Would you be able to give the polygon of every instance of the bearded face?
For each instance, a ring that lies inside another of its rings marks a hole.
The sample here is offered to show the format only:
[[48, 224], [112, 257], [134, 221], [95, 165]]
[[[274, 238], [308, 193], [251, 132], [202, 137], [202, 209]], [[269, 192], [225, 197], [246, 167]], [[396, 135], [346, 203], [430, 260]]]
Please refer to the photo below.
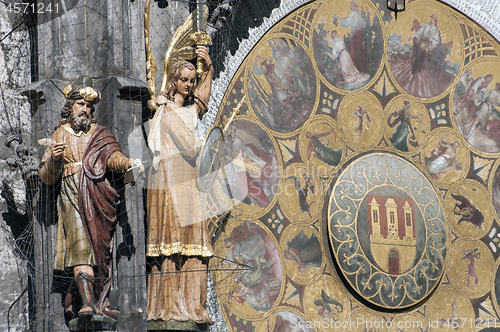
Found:
[[83, 110], [78, 109], [78, 107], [74, 107], [72, 112], [70, 114], [69, 118], [69, 122], [72, 128], [75, 132], [81, 132], [79, 131], [87, 132], [90, 128], [92, 121], [90, 112]]

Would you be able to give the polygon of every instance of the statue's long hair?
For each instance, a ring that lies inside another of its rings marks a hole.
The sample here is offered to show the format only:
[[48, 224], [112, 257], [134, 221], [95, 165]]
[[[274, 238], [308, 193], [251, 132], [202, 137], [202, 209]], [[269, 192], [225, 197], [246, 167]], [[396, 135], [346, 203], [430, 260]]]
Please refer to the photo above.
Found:
[[[172, 70], [170, 74], [167, 79], [166, 89], [160, 93], [169, 99], [169, 100], [174, 101], [175, 99], [175, 95], [177, 91], [177, 82], [181, 75], [181, 71], [186, 68], [190, 70], [195, 71], [196, 70], [195, 66], [191, 63], [187, 61], [178, 61], [172, 65]], [[193, 95], [191, 95], [184, 101], [184, 105], [191, 104], [193, 103]]]

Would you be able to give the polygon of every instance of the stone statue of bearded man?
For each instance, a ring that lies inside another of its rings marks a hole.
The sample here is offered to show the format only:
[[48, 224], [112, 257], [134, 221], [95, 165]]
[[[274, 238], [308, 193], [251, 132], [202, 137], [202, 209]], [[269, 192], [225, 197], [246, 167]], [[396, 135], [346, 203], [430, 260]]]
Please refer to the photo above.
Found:
[[[70, 287], [65, 303], [67, 315], [74, 316], [101, 314], [117, 319], [110, 307], [107, 297], [110, 286], [111, 249], [116, 220], [116, 206], [119, 201], [119, 196], [111, 184], [113, 173], [123, 173], [132, 167], [140, 165], [140, 160], [135, 161], [123, 155], [120, 145], [112, 134], [104, 127], [97, 124], [93, 116], [95, 106], [101, 99], [100, 92], [92, 88], [90, 82], [90, 86], [78, 85], [68, 85], [64, 90], [66, 102], [61, 112], [61, 119], [52, 136], [53, 145], [47, 148], [38, 170], [42, 181], [48, 185], [60, 184], [60, 191], [56, 199], [58, 216], [57, 235], [55, 254], [54, 269], [72, 273], [75, 278]], [[80, 295], [81, 306], [72, 301]]]

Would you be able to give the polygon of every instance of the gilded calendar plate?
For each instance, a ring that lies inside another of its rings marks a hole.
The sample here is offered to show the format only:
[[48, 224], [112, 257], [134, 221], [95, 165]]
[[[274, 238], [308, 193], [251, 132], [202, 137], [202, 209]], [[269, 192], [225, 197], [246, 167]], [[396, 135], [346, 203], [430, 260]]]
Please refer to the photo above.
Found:
[[[328, 330], [371, 331], [378, 327], [362, 324], [354, 328], [335, 325], [350, 321], [379, 322], [383, 330], [441, 331], [457, 317], [471, 323], [500, 317], [500, 278], [500, 104], [500, 50], [498, 42], [465, 16], [440, 2], [427, 0], [406, 1], [405, 11], [396, 19], [383, 0], [317, 0], [300, 2], [282, 1], [282, 16], [264, 29], [252, 32], [252, 46], [240, 51], [241, 66], [232, 69], [233, 78], [222, 101], [216, 124], [222, 125], [243, 95], [247, 96], [240, 115], [229, 128], [221, 166], [230, 165], [227, 174], [235, 205], [224, 236], [243, 243], [237, 245], [221, 236], [215, 246], [220, 252], [218, 257], [235, 257], [238, 263], [250, 266], [259, 260], [261, 267], [251, 272], [238, 266], [215, 273], [214, 283], [228, 328], [232, 331], [324, 331]], [[432, 33], [435, 49], [426, 53], [425, 36], [430, 37]], [[407, 329], [408, 322], [420, 323], [418, 329]], [[212, 259], [211, 267], [219, 270], [218, 260]], [[469, 331], [472, 327], [464, 325], [457, 330]], [[328, 328], [321, 324], [325, 321], [334, 322]], [[239, 254], [242, 245], [248, 254]], [[242, 160], [233, 161], [241, 152]]]
[[445, 260], [447, 248], [447, 228], [440, 200], [433, 187], [421, 171], [406, 160], [389, 154], [373, 153], [359, 158], [347, 167], [334, 184], [331, 196], [327, 198], [329, 238], [334, 255], [341, 272], [355, 292], [368, 302], [387, 309], [398, 309], [410, 307], [418, 304], [428, 296], [438, 284], [445, 268]]

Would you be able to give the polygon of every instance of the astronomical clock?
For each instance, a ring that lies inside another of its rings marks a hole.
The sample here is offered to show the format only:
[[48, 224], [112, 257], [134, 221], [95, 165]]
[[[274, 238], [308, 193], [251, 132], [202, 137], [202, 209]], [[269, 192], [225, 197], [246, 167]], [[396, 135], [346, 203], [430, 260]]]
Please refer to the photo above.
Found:
[[211, 211], [232, 209], [214, 246], [222, 260], [211, 260], [212, 276], [218, 300], [230, 331], [324, 331], [342, 327], [351, 331], [442, 331], [447, 328], [464, 331], [477, 331], [500, 324], [500, 246], [500, 45], [486, 31], [459, 12], [437, 1], [411, 1], [395, 20], [383, 1], [322, 0], [306, 3], [272, 26], [248, 53], [233, 78], [222, 101], [215, 124], [222, 128], [239, 102], [246, 97], [224, 136], [224, 150], [214, 188], [205, 194], [204, 203]]

